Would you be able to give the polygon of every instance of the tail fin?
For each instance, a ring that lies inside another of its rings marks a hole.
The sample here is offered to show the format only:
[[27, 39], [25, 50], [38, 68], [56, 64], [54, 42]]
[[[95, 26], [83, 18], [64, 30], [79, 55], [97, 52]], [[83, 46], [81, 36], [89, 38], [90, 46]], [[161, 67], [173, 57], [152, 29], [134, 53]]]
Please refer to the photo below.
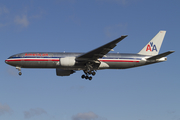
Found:
[[166, 33], [166, 31], [159, 31], [159, 33], [145, 46], [138, 54], [146, 55], [150, 55], [155, 56], [153, 55], [158, 55], [159, 51], [160, 51], [161, 45], [163, 41], [164, 37]]

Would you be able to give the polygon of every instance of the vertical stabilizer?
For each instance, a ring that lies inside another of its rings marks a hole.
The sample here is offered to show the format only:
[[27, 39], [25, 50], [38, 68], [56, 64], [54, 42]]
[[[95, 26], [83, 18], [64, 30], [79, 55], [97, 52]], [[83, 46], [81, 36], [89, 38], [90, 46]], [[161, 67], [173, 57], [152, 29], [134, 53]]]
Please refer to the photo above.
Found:
[[163, 41], [164, 37], [166, 33], [166, 31], [159, 31], [159, 33], [145, 46], [138, 54], [146, 55], [150, 55], [155, 56], [153, 55], [158, 55], [159, 51], [160, 51], [161, 45]]

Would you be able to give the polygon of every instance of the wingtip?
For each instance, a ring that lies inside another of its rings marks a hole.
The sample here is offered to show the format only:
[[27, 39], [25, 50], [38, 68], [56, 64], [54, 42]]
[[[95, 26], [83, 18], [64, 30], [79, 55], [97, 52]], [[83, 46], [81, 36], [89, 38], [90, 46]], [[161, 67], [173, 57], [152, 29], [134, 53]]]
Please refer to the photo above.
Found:
[[129, 35], [123, 35], [120, 37], [127, 37]]
[[172, 50], [168, 52], [174, 53], [176, 51]]
[[160, 33], [165, 32], [166, 32], [166, 30], [161, 30], [158, 32], [162, 32]]

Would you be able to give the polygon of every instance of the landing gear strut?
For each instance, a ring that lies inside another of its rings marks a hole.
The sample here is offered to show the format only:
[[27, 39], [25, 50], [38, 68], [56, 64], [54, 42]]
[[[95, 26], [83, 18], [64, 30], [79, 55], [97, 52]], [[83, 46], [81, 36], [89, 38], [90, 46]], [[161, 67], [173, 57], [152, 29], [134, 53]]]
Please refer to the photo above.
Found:
[[16, 67], [17, 70], [18, 68], [19, 73], [18, 73], [20, 77], [22, 75], [21, 68], [22, 67]]

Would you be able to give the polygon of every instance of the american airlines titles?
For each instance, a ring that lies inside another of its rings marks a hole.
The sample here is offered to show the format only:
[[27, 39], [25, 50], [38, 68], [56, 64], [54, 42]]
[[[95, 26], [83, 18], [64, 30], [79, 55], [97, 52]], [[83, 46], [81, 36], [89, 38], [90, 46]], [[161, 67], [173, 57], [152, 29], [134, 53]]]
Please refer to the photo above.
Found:
[[25, 53], [24, 57], [25, 56], [48, 56], [48, 54], [46, 53], [40, 54], [42, 53]]

